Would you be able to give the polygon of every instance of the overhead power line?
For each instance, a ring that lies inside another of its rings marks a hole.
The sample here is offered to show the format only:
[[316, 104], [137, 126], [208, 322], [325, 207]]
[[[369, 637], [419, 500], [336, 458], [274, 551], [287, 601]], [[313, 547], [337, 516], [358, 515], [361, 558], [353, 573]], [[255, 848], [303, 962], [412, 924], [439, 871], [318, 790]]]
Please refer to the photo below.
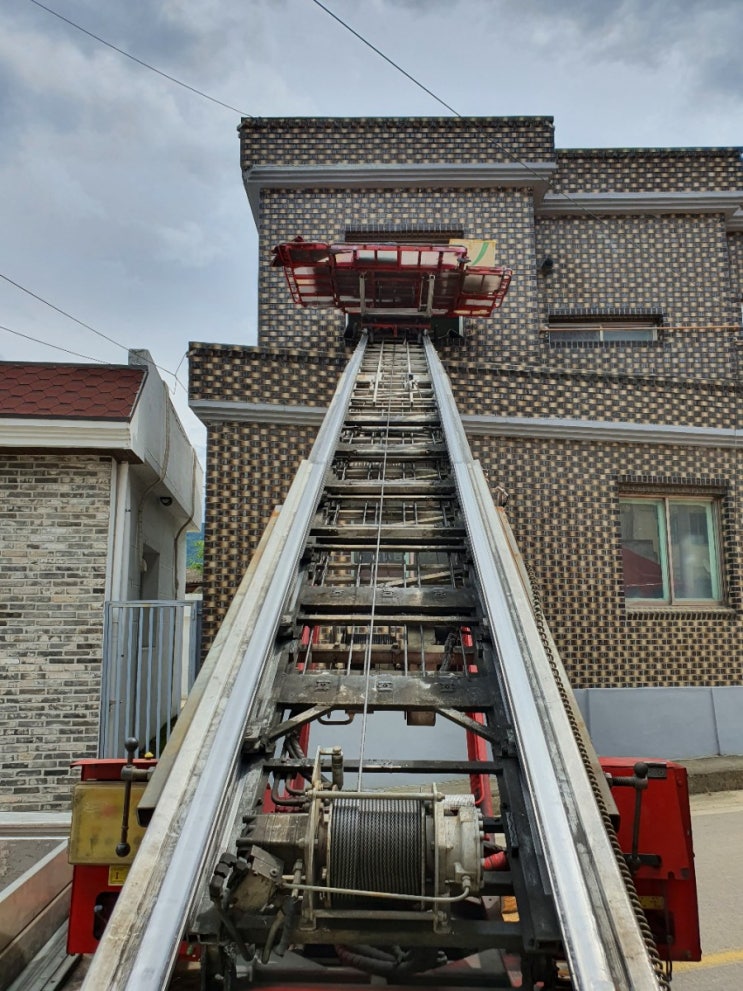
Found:
[[[109, 336], [52, 303], [48, 300], [0, 272], [1, 279], [70, 320], [99, 337], [128, 353], [130, 349], [119, 341]], [[187, 388], [178, 378], [177, 373], [153, 363], [158, 370], [172, 377], [177, 384], [187, 393]], [[19, 336], [27, 336], [6, 328], [1, 328], [11, 333], [15, 333]], [[43, 340], [36, 343], [47, 344]], [[64, 351], [67, 349], [61, 347], [57, 349]], [[48, 347], [56, 347], [49, 343]], [[81, 357], [88, 357], [84, 355], [77, 355]], [[36, 339], [28, 337], [31, 341]], [[75, 352], [68, 352], [75, 355]], [[92, 359], [97, 361], [102, 359]]]
[[71, 355], [77, 357], [103, 364], [108, 364], [103, 359], [97, 358], [62, 347], [24, 333], [15, 330], [0, 324], [0, 331], [2, 331], [30, 341]]
[[37, 0], [29, 0], [29, 2], [84, 34], [132, 61], [177, 85], [201, 97], [206, 100], [245, 117], [252, 117], [252, 115], [224, 102], [189, 84], [161, 70], [94, 33]]
[[128, 348], [124, 345], [64, 310], [44, 298], [31, 290], [18, 283], [4, 274], [0, 273], [0, 278], [35, 299], [103, 339], [116, 346], [128, 351]]
[[426, 86], [390, 58], [326, 6], [319, 0], [312, 0], [314, 3], [340, 24], [360, 41], [403, 75], [414, 84], [457, 117], [461, 117], [462, 115]]
[[[319, 7], [360, 41], [403, 75], [415, 85], [429, 95], [458, 118], [464, 117], [450, 105], [403, 68], [386, 55], [319, 0], [311, 0]], [[606, 220], [575, 200], [569, 193], [559, 191], [559, 195], [576, 206], [583, 213], [600, 224], [600, 232], [610, 246], [612, 252], [616, 252], [617, 246], [613, 235], [610, 231]], [[529, 173], [538, 179], [542, 178], [533, 167], [512, 153], [496, 137], [490, 136], [494, 146], [500, 150], [507, 160], [522, 166]]]

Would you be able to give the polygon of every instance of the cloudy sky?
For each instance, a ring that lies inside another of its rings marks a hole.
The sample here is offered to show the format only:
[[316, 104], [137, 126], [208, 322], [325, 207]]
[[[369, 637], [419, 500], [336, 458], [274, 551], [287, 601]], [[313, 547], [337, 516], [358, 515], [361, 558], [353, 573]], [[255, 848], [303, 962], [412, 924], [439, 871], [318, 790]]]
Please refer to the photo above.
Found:
[[[436, 115], [449, 113], [338, 24], [313, 0], [44, 0], [45, 6], [126, 52], [233, 108], [222, 107], [152, 72], [57, 18], [32, 0], [4, 0], [0, 8], [0, 218], [0, 360], [79, 360], [74, 356], [16, 335], [23, 334], [101, 361], [125, 363], [128, 347], [148, 347], [159, 366], [174, 372], [192, 340], [255, 344], [256, 237], [240, 176], [236, 128], [241, 116]], [[554, 115], [557, 147], [743, 145], [743, 3], [739, 0], [561, 0], [324, 0], [325, 5], [462, 115]], [[203, 460], [204, 430], [188, 410], [184, 390], [176, 386], [174, 400]], [[106, 341], [6, 281], [10, 279], [112, 339]], [[188, 381], [185, 360], [178, 378]]]

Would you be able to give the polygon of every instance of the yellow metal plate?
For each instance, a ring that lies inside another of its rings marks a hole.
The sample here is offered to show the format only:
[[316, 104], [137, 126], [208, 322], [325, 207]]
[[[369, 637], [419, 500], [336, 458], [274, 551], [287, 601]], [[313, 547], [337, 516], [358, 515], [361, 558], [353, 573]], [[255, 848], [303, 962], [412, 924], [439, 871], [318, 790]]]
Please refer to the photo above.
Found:
[[643, 908], [643, 909], [656, 910], [662, 910], [665, 906], [665, 901], [663, 896], [653, 895], [644, 895], [640, 897], [640, 902]]
[[100, 865], [113, 865], [118, 866], [131, 864], [145, 831], [136, 822], [136, 806], [144, 790], [144, 783], [133, 783], [129, 814], [129, 828], [127, 840], [132, 848], [126, 857], [117, 857], [116, 848], [120, 841], [124, 798], [124, 785], [120, 782], [105, 782], [89, 781], [79, 783], [75, 786], [73, 794], [69, 857], [70, 864]]
[[519, 916], [516, 898], [513, 896], [501, 896], [501, 916], [503, 921], [507, 923], [514, 923], [519, 921]]
[[129, 873], [129, 866], [124, 866], [113, 865], [109, 866], [108, 875], [108, 883], [111, 887], [123, 885]]

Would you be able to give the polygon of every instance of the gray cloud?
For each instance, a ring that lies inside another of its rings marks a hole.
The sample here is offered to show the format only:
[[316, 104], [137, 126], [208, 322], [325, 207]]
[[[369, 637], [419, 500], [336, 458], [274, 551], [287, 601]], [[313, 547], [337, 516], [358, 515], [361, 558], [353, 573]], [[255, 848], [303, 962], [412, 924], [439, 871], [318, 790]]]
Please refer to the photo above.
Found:
[[[255, 333], [256, 235], [239, 176], [237, 117], [122, 57], [26, 2], [0, 8], [0, 207], [3, 219], [0, 270], [130, 347], [149, 346], [160, 365], [174, 369], [191, 339], [253, 343]], [[553, 114], [559, 146], [736, 144], [742, 131], [741, 22], [737, 0], [697, 4], [659, 0], [608, 2], [467, 0], [327, 0], [350, 24], [463, 114]], [[144, 60], [223, 101], [258, 116], [439, 114], [446, 112], [308, 0], [137, 0], [103, 5], [97, 0], [47, 0], [57, 11]], [[108, 361], [127, 360], [123, 353], [0, 282], [0, 323]], [[0, 357], [44, 360], [60, 358], [55, 352], [0, 333]], [[180, 395], [179, 406], [196, 440], [204, 438]]]

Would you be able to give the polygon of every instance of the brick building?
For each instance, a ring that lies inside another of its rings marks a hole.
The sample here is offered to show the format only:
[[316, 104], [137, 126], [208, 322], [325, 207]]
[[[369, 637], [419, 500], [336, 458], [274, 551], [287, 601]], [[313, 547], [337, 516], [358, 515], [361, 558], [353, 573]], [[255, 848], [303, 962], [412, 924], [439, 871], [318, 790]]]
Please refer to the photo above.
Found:
[[95, 756], [98, 747], [105, 601], [172, 599], [185, 594], [185, 530], [200, 526], [201, 469], [148, 352], [133, 351], [128, 366], [0, 362], [0, 681], [0, 811], [69, 810], [72, 784], [80, 775], [69, 766], [77, 758]]
[[736, 714], [743, 701], [741, 550], [741, 302], [743, 291], [743, 165], [737, 148], [556, 150], [551, 118], [404, 119], [245, 119], [240, 130], [243, 176], [260, 239], [258, 345], [191, 344], [191, 405], [209, 430], [204, 586], [207, 640], [214, 636], [274, 504], [281, 501], [300, 459], [307, 454], [346, 357], [343, 314], [295, 308], [280, 270], [270, 267], [272, 246], [296, 236], [326, 241], [482, 238], [496, 241], [496, 261], [515, 270], [506, 304], [487, 321], [475, 321], [441, 349], [471, 444], [493, 484], [509, 491], [508, 514], [527, 563], [533, 571], [548, 621], [600, 751], [678, 756], [743, 752], [743, 732]]

